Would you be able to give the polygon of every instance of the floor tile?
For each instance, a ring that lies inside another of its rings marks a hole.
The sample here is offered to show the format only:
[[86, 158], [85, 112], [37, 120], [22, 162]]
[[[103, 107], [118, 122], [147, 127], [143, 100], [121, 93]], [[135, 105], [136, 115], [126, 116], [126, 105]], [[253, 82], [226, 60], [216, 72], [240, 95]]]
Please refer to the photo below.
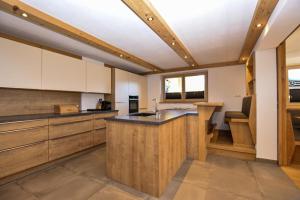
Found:
[[87, 178], [79, 176], [76, 176], [73, 180], [63, 185], [62, 185], [57, 189], [40, 198], [42, 200], [86, 200], [98, 191], [105, 186], [105, 185], [91, 180]]
[[37, 198], [36, 198], [30, 193], [21, 188], [20, 186], [15, 183], [11, 183], [13, 184], [10, 184], [0, 187], [0, 199], [3, 200], [37, 200]]
[[196, 186], [191, 184], [186, 183], [182, 183], [179, 188], [174, 198], [174, 200], [205, 200], [206, 190], [206, 189], [199, 187]]
[[28, 191], [29, 191], [37, 196], [41, 196], [46, 194], [54, 190], [64, 184], [73, 180], [75, 175], [72, 172], [65, 169], [61, 167], [57, 167], [37, 174], [26, 177], [18, 181], [18, 182], [22, 187]]
[[163, 193], [159, 198], [154, 197], [150, 197], [146, 199], [148, 200], [171, 200], [175, 197], [176, 193], [178, 190], [181, 184], [181, 182], [174, 180], [172, 181], [168, 184], [168, 185], [166, 189]]
[[133, 195], [118, 188], [113, 186], [106, 186], [106, 187], [100, 190], [87, 200], [141, 200], [144, 199]]

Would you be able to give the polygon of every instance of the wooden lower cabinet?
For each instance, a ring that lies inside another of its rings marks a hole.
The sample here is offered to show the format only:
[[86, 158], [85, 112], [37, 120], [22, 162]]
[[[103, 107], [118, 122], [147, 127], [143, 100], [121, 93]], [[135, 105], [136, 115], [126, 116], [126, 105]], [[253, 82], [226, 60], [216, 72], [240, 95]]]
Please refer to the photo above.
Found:
[[198, 139], [198, 115], [190, 115], [186, 116], [186, 127], [187, 147], [187, 157], [190, 159], [198, 159], [199, 137]]
[[94, 122], [94, 129], [101, 129], [106, 127], [106, 121], [103, 119], [95, 119]]
[[76, 134], [84, 132], [91, 131], [93, 128], [93, 124], [92, 120], [86, 120], [88, 121], [83, 121], [67, 123], [54, 125], [50, 125], [49, 128], [49, 139], [53, 139], [62, 137]]
[[48, 140], [48, 126], [44, 126], [40, 127], [36, 127], [27, 129], [14, 130], [10, 131], [0, 132], [0, 150], [17, 147], [20, 146], [38, 142]]
[[100, 129], [94, 130], [94, 136], [93, 143], [94, 145], [98, 145], [106, 142], [106, 128], [102, 128], [104, 129]]
[[51, 161], [74, 153], [85, 149], [93, 146], [93, 132], [91, 131], [89, 132], [83, 133], [75, 135], [65, 137], [57, 139], [49, 140], [49, 160]]
[[48, 160], [48, 141], [44, 141], [44, 142], [37, 143], [13, 149], [6, 150], [4, 151], [0, 151], [0, 178], [25, 170], [30, 168], [47, 162]]

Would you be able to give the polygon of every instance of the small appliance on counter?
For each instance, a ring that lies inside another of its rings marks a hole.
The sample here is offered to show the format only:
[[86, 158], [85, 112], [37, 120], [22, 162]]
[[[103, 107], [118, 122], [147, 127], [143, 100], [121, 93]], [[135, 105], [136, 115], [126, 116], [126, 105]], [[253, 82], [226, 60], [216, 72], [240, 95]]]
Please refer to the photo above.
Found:
[[111, 104], [111, 102], [109, 101], [102, 101], [102, 99], [99, 99], [98, 103], [97, 101], [96, 109], [87, 109], [87, 111], [105, 111], [110, 110], [112, 109]]

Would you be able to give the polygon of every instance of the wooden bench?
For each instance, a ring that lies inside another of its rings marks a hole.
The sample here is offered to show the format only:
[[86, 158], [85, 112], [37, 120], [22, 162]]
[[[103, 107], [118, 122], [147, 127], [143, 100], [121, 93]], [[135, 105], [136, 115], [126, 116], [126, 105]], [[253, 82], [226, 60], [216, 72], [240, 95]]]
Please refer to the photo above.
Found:
[[256, 140], [256, 107], [255, 96], [248, 96], [243, 98], [242, 109], [241, 111], [229, 111], [225, 112], [225, 122], [229, 124], [232, 135], [233, 141], [234, 146], [255, 148], [254, 147]]
[[288, 164], [291, 164], [292, 162], [295, 164], [300, 164], [300, 110], [291, 110], [288, 112], [287, 119], [287, 137], [288, 147], [287, 151], [288, 157]]

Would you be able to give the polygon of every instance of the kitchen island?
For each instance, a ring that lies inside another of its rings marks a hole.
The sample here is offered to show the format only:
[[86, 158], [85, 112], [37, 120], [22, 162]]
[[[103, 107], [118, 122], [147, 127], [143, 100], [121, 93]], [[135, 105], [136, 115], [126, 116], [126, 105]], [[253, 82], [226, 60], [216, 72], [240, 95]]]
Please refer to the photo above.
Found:
[[181, 110], [166, 110], [164, 111], [159, 111], [158, 115], [142, 116], [117, 116], [107, 119], [107, 176], [112, 179], [128, 186], [149, 194], [158, 197], [163, 193], [166, 187], [181, 166], [186, 157], [186, 115], [197, 115], [197, 112]]

